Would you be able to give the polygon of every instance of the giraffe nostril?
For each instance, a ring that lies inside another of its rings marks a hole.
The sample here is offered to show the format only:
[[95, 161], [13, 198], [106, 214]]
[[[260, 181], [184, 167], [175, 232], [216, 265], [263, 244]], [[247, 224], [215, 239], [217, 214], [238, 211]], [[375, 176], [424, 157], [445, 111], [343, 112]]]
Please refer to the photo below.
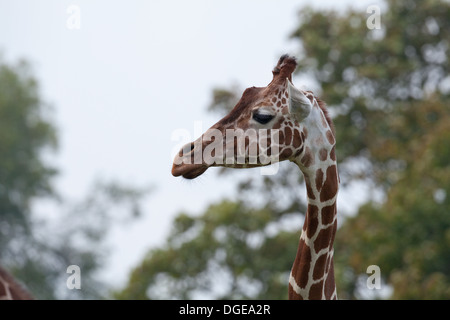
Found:
[[179, 157], [182, 157], [189, 154], [193, 151], [195, 146], [194, 141], [183, 146], [179, 152]]

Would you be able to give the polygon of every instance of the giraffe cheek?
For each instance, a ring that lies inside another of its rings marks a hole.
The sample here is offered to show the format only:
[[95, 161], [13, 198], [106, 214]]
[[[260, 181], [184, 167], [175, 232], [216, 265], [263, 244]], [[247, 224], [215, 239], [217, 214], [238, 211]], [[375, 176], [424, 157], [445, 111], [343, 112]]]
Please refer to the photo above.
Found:
[[279, 137], [278, 135], [279, 143], [280, 146], [285, 145], [285, 137], [283, 131], [279, 131]]
[[290, 145], [292, 141], [292, 132], [291, 128], [287, 127], [284, 131], [285, 135], [285, 145]]
[[291, 149], [289, 148], [285, 148], [287, 149], [284, 149], [280, 155], [280, 160], [284, 160], [289, 159], [292, 155], [293, 153]]
[[282, 116], [273, 126], [272, 129], [280, 130], [278, 129], [280, 129], [282, 124], [284, 120]]
[[299, 130], [294, 130], [294, 134], [293, 145], [295, 149], [299, 148], [302, 142], [302, 141]]

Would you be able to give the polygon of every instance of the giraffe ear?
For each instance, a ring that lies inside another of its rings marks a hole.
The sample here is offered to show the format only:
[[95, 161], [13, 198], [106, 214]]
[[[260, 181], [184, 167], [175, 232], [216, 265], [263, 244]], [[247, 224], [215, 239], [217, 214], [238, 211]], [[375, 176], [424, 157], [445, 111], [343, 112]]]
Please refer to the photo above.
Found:
[[289, 112], [297, 118], [297, 120], [301, 120], [307, 117], [311, 111], [312, 105], [310, 100], [305, 96], [303, 92], [298, 89], [294, 87], [290, 80], [286, 78], [289, 96], [288, 100], [289, 108]]

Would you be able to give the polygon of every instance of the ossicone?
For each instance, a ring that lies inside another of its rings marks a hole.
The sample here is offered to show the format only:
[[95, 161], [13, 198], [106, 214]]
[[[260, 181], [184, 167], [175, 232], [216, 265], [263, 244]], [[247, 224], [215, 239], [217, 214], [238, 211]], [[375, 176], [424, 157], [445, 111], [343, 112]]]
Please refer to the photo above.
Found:
[[273, 81], [277, 79], [281, 79], [283, 82], [287, 77], [291, 82], [292, 80], [292, 73], [293, 73], [297, 66], [296, 58], [288, 55], [289, 54], [283, 54], [279, 59], [277, 64], [272, 71], [273, 75]]

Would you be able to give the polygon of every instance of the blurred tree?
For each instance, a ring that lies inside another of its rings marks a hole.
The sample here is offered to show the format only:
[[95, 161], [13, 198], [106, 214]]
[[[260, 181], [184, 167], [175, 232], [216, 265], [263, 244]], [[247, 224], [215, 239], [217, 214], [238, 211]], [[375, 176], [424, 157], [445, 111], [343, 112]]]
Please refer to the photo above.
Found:
[[57, 147], [56, 131], [54, 126], [49, 119], [49, 107], [44, 105], [38, 94], [37, 82], [30, 74], [30, 69], [27, 63], [22, 61], [15, 65], [9, 66], [0, 59], [0, 261], [11, 269], [18, 267], [24, 271], [26, 265], [28, 277], [22, 280], [32, 279], [37, 273], [40, 277], [35, 277], [37, 283], [36, 287], [47, 289], [45, 285], [45, 277], [39, 272], [40, 266], [27, 263], [30, 258], [28, 254], [22, 254], [33, 240], [33, 229], [31, 213], [31, 202], [39, 197], [56, 196], [51, 186], [51, 178], [56, 174], [56, 170], [43, 159], [44, 150], [53, 150]]
[[[16, 278], [25, 284], [34, 297], [41, 299], [70, 298], [97, 298], [107, 295], [108, 286], [98, 280], [98, 273], [106, 258], [106, 247], [103, 240], [114, 222], [130, 219], [139, 214], [140, 202], [148, 190], [142, 189], [116, 182], [96, 182], [85, 198], [78, 203], [72, 204], [63, 199], [52, 187], [52, 178], [58, 173], [48, 160], [48, 153], [57, 149], [57, 131], [51, 119], [51, 110], [39, 97], [37, 80], [32, 76], [29, 65], [23, 61], [13, 65], [5, 64], [0, 56], [0, 263], [14, 274]], [[66, 270], [70, 264], [77, 264], [82, 270], [82, 290], [68, 290], [66, 286], [67, 275]], [[36, 217], [33, 204], [45, 198], [59, 214], [52, 220]]]
[[295, 252], [299, 235], [284, 227], [282, 215], [274, 216], [273, 211], [267, 208], [256, 209], [247, 207], [244, 203], [225, 201], [212, 205], [200, 216], [196, 217], [183, 213], [177, 216], [167, 241], [163, 248], [151, 250], [140, 264], [133, 270], [126, 288], [116, 294], [116, 298], [127, 299], [235, 299], [262, 298], [287, 299], [286, 283], [292, 261], [291, 252]]
[[54, 195], [50, 182], [51, 177], [55, 176], [56, 170], [43, 160], [43, 152], [47, 149], [55, 149], [57, 145], [56, 132], [54, 125], [49, 121], [49, 108], [44, 105], [37, 92], [37, 82], [30, 74], [29, 67], [24, 61], [15, 66], [9, 66], [0, 61], [0, 210], [2, 237], [0, 244], [0, 252], [4, 252], [9, 238], [19, 233], [25, 236], [30, 233], [30, 203], [33, 197]]
[[[450, 43], [450, 4], [446, 1], [387, 0], [381, 15], [381, 29], [369, 29], [365, 23], [370, 14], [358, 11], [335, 12], [305, 8], [299, 12], [299, 24], [290, 37], [299, 44], [297, 73], [316, 81], [319, 88], [316, 94], [328, 103], [337, 131], [337, 152], [342, 188], [357, 180], [363, 180], [383, 197], [377, 201], [373, 198], [359, 209], [356, 215], [346, 220], [341, 216], [335, 245], [336, 271], [339, 298], [364, 298], [367, 266], [374, 264], [380, 267], [385, 286], [392, 289], [392, 298], [449, 298], [450, 268], [450, 201], [450, 154], [448, 150], [450, 102], [450, 65], [448, 59]], [[216, 252], [226, 252], [222, 257], [239, 259], [249, 249], [242, 240], [236, 248], [229, 248], [233, 242], [222, 243], [199, 227], [192, 238], [182, 238], [180, 247], [173, 247], [170, 240], [177, 237], [172, 233], [166, 246], [149, 252], [148, 257], [133, 271], [129, 284], [117, 297], [126, 298], [191, 297], [196, 289], [203, 288], [202, 282], [212, 266], [217, 266]], [[201, 225], [204, 218], [227, 213], [231, 221], [217, 219], [208, 230], [238, 230], [246, 224], [239, 219], [256, 219], [247, 212], [269, 209], [272, 220], [292, 219], [291, 213], [304, 213], [304, 195], [298, 190], [303, 178], [296, 167], [282, 162], [279, 174], [272, 176], [248, 175], [238, 184], [238, 201], [225, 210], [226, 204], [211, 206], [201, 217], [195, 218], [180, 215], [175, 225], [184, 219], [194, 225]], [[268, 246], [272, 239], [285, 250], [261, 251], [250, 248], [252, 259], [236, 269], [220, 261], [226, 270], [229, 283], [236, 283], [242, 274], [253, 276], [251, 281], [258, 290], [251, 295], [229, 289], [222, 297], [282, 298], [283, 285], [266, 282], [256, 274], [270, 274], [287, 288], [287, 277], [297, 245], [298, 233], [290, 230], [264, 238]], [[225, 114], [234, 106], [242, 91], [233, 86], [229, 89], [216, 87], [209, 110]], [[184, 276], [183, 269], [175, 271], [174, 264], [200, 263]], [[269, 262], [261, 264], [263, 271], [252, 260], [266, 257]], [[221, 173], [236, 174], [232, 169], [221, 169]], [[273, 295], [262, 283], [275, 288]], [[263, 232], [268, 225], [263, 223], [259, 232]], [[285, 266], [284, 274], [279, 266]]]
[[[291, 36], [299, 42], [301, 46], [298, 73], [309, 75], [318, 81], [322, 89], [321, 95], [335, 113], [334, 121], [337, 128], [338, 154], [341, 161], [341, 175], [345, 175], [343, 181], [349, 181], [353, 178], [361, 177], [373, 179], [376, 185], [386, 190], [396, 181], [396, 174], [408, 165], [403, 156], [405, 150], [393, 149], [393, 142], [400, 146], [416, 136], [404, 116], [407, 115], [412, 101], [426, 101], [434, 94], [441, 99], [448, 99], [450, 91], [450, 65], [447, 60], [450, 36], [449, 2], [435, 0], [413, 1], [387, 0], [388, 8], [381, 15], [381, 29], [368, 29], [365, 24], [369, 14], [351, 11], [343, 15], [336, 12], [318, 12], [303, 9], [300, 13], [300, 25]], [[362, 170], [356, 171], [351, 167], [355, 159], [370, 165]], [[399, 128], [399, 121], [405, 125]]]
[[341, 274], [341, 296], [348, 298], [358, 297], [360, 293], [357, 286], [358, 278], [369, 265], [379, 265], [385, 283], [393, 287], [393, 299], [450, 299], [450, 293], [450, 209], [450, 154], [447, 147], [450, 143], [450, 109], [447, 103], [430, 98], [427, 103], [413, 102], [404, 118], [410, 126], [414, 123], [415, 137], [408, 143], [402, 143], [397, 148], [408, 149], [403, 155], [409, 164], [396, 178], [397, 182], [390, 188], [385, 200], [382, 204], [371, 202], [361, 207], [357, 216], [347, 219], [339, 232], [336, 248], [336, 256]]
[[301, 51], [299, 73], [305, 73], [317, 80], [322, 89], [322, 96], [335, 112], [334, 122], [337, 128], [337, 154], [340, 161], [341, 180], [349, 182], [362, 178], [384, 194], [385, 203], [371, 202], [361, 208], [356, 216], [343, 223], [336, 240], [336, 262], [341, 298], [359, 298], [358, 278], [365, 274], [367, 266], [374, 264], [380, 267], [384, 279], [393, 289], [393, 298], [449, 298], [450, 243], [447, 236], [450, 231], [449, 208], [446, 196], [450, 191], [449, 174], [450, 154], [442, 148], [447, 142], [450, 84], [448, 53], [450, 44], [450, 3], [443, 1], [405, 1], [387, 0], [387, 9], [381, 16], [382, 27], [378, 30], [364, 27], [368, 15], [350, 11], [344, 15], [330, 12], [300, 11], [301, 24], [291, 37], [300, 41]]

